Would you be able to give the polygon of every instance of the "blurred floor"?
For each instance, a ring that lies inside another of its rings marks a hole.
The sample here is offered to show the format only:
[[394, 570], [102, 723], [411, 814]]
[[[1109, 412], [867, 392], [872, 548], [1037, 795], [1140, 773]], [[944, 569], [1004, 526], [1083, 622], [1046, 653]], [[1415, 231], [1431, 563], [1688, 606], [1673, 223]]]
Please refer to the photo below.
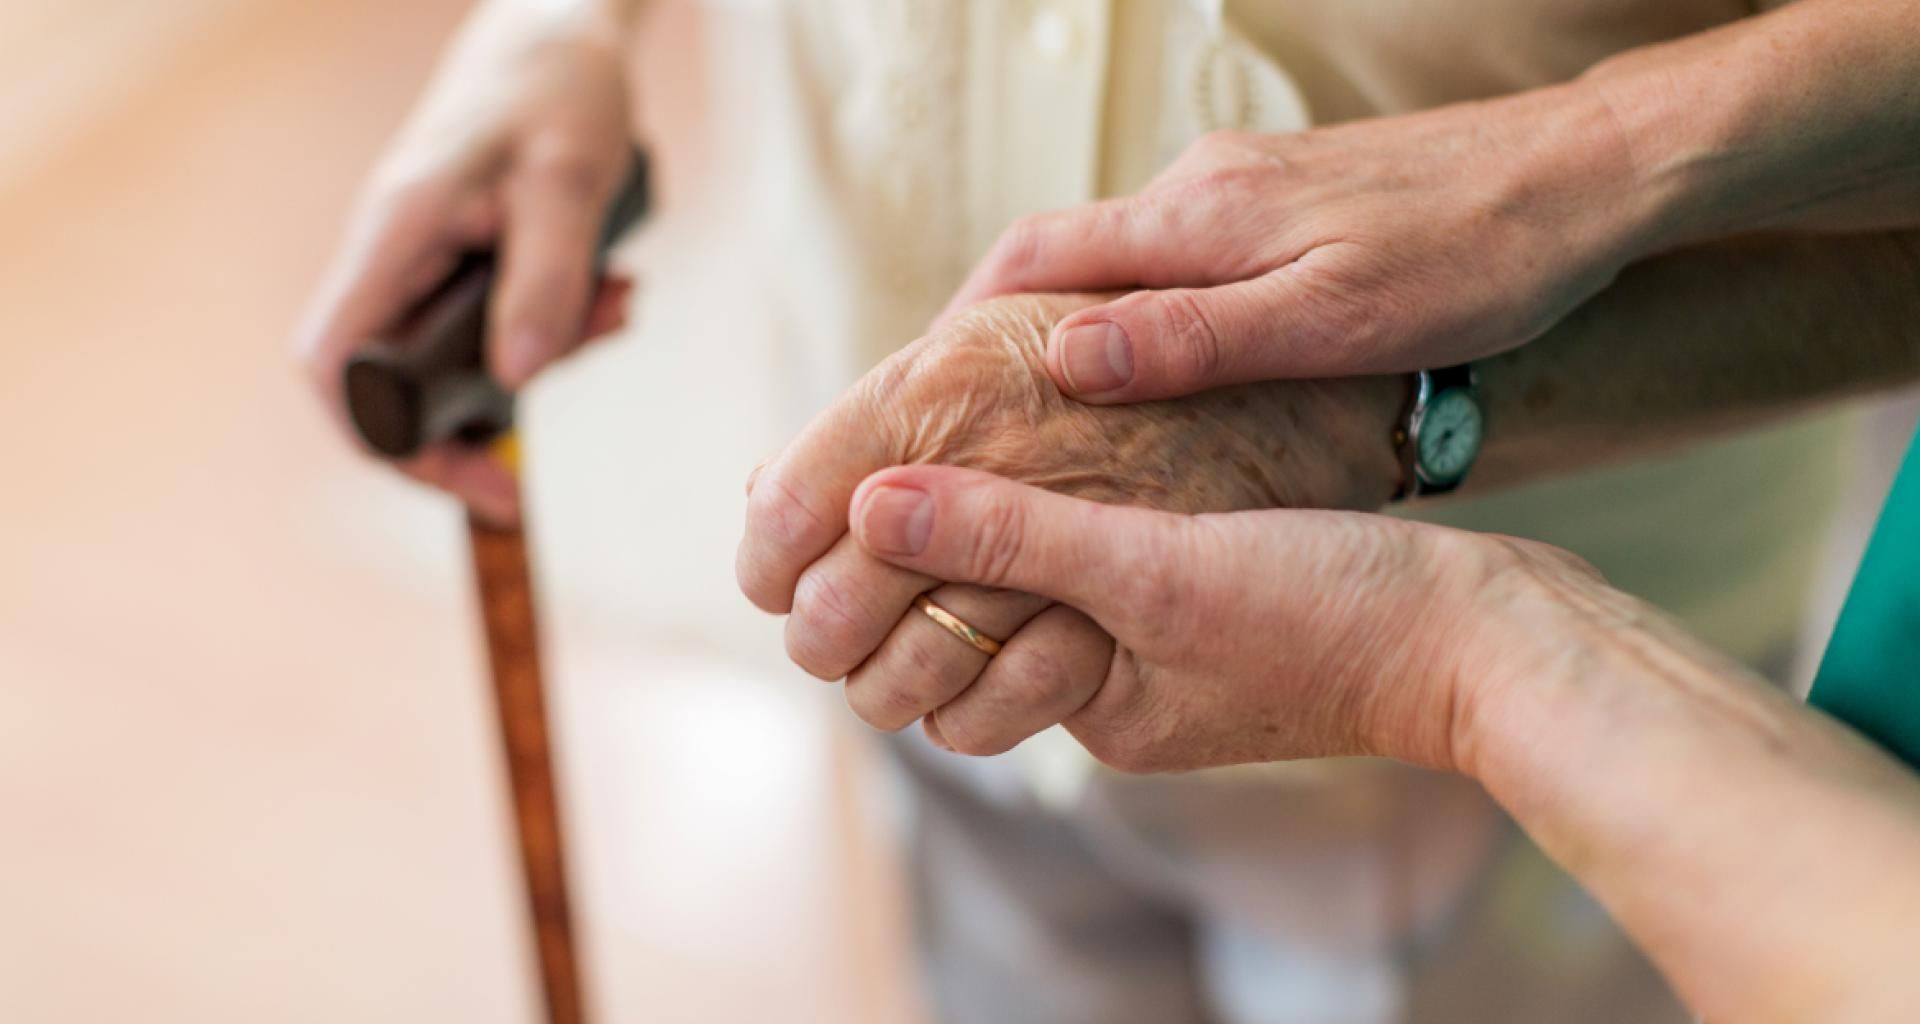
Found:
[[[532, 1021], [534, 998], [456, 515], [442, 503], [371, 470], [337, 443], [291, 364], [286, 339], [359, 175], [399, 116], [464, 4], [450, 0], [219, 3], [104, 99], [63, 113], [30, 164], [0, 183], [0, 633], [0, 1020], [31, 1022]], [[832, 696], [696, 630], [647, 626], [660, 598], [618, 599], [621, 558], [700, 578], [704, 602], [729, 601], [724, 543], [738, 519], [693, 502], [705, 533], [680, 545], [647, 507], [672, 504], [630, 477], [594, 503], [597, 449], [555, 469], [543, 513], [560, 736], [592, 987], [607, 1021], [905, 1021], [916, 1019], [890, 848], [875, 810], [872, 755], [839, 732]], [[760, 435], [748, 429], [672, 455], [737, 489]], [[629, 412], [636, 430], [670, 430], [671, 398]], [[779, 646], [775, 624], [743, 614], [758, 646]], [[607, 367], [685, 355], [604, 356]], [[548, 449], [595, 425], [552, 429]], [[611, 537], [634, 550], [603, 558]]]

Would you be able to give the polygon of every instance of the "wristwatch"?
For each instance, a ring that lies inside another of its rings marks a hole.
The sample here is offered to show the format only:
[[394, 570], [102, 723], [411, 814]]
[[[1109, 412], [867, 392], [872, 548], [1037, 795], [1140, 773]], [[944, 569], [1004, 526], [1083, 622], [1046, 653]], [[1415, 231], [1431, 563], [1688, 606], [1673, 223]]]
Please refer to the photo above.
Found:
[[1469, 363], [1443, 369], [1421, 371], [1414, 375], [1413, 393], [1406, 412], [1393, 437], [1402, 465], [1402, 481], [1394, 500], [1447, 493], [1459, 488], [1481, 451], [1485, 434], [1485, 419], [1479, 396], [1477, 375]]

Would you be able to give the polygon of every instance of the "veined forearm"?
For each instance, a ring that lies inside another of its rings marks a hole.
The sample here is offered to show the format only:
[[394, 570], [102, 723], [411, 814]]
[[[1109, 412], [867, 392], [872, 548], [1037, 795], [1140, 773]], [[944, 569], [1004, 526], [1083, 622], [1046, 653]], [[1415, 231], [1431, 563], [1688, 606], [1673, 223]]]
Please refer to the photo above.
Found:
[[1851, 733], [1761, 682], [1637, 602], [1594, 582], [1534, 591], [1527, 603], [1500, 610], [1507, 640], [1487, 666], [1464, 763], [1540, 845], [1594, 894], [1659, 964], [1694, 1009], [1710, 1020], [1874, 1022], [1904, 1018], [1895, 1010], [1920, 1005], [1920, 979], [1911, 970], [1912, 951], [1920, 946], [1920, 780]]
[[1469, 486], [1484, 488], [1656, 452], [1844, 397], [1920, 379], [1920, 233], [1846, 237], [1817, 236], [1750, 238], [1671, 254], [1628, 268], [1614, 284], [1535, 343], [1481, 363], [1490, 439]]
[[1648, 253], [1770, 228], [1826, 230], [1890, 230], [1920, 225], [1920, 49], [1913, 44], [1920, 21], [1920, 0], [1803, 0], [1766, 15], [1663, 45], [1628, 52], [1598, 65], [1581, 82], [1605, 97], [1636, 166], [1638, 188], [1661, 196], [1656, 222], [1643, 225], [1640, 234]]

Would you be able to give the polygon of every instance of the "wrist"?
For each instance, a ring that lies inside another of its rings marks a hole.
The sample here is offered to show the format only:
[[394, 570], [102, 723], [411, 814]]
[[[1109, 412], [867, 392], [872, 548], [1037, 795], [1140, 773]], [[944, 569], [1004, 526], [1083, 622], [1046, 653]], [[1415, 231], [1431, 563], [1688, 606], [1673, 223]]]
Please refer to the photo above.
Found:
[[1480, 593], [1474, 627], [1461, 642], [1462, 706], [1472, 710], [1456, 723], [1455, 768], [1479, 781], [1517, 820], [1549, 837], [1605, 807], [1609, 785], [1593, 777], [1665, 754], [1687, 760], [1707, 749], [1766, 749], [1782, 745], [1799, 705], [1727, 657], [1709, 648], [1651, 606], [1608, 585], [1592, 568], [1566, 552], [1528, 541], [1502, 540], [1508, 551]]
[[1606, 105], [1657, 217], [1645, 234], [1646, 255], [1719, 240], [1735, 235], [1780, 228], [1831, 227], [1844, 223], [1847, 193], [1896, 171], [1879, 159], [1887, 148], [1881, 140], [1906, 136], [1914, 127], [1899, 116], [1905, 105], [1872, 86], [1884, 76], [1904, 82], [1911, 72], [1889, 69], [1885, 50], [1906, 51], [1903, 43], [1866, 41], [1889, 34], [1862, 26], [1823, 32], [1814, 27], [1830, 14], [1788, 9], [1762, 17], [1744, 19], [1715, 30], [1622, 53], [1597, 64], [1576, 81]]
[[[1723, 123], [1723, 92], [1736, 88], [1732, 81], [1711, 89], [1676, 89], [1675, 76], [1681, 71], [1665, 46], [1627, 53], [1599, 63], [1573, 83], [1604, 116], [1607, 129], [1627, 171], [1615, 196], [1631, 203], [1633, 226], [1631, 260], [1718, 238], [1724, 233], [1720, 214], [1710, 208], [1715, 195], [1725, 190], [1727, 169], [1718, 158], [1726, 147], [1728, 129]], [[1703, 95], [1715, 98], [1702, 104]]]
[[1202, 414], [1205, 430], [1193, 432], [1183, 457], [1221, 468], [1224, 478], [1251, 485], [1248, 501], [1197, 500], [1188, 511], [1305, 508], [1374, 512], [1387, 505], [1402, 479], [1394, 432], [1404, 418], [1408, 375], [1381, 375], [1321, 380], [1275, 380], [1222, 389], [1176, 401]]
[[1588, 565], [1559, 549], [1517, 539], [1467, 535], [1482, 546], [1482, 569], [1465, 612], [1455, 620], [1449, 767], [1480, 782], [1503, 803], [1528, 803], [1529, 787], [1538, 787], [1553, 766], [1545, 761], [1577, 745], [1590, 722], [1593, 666], [1609, 659], [1608, 646], [1620, 629], [1630, 628], [1638, 602], [1608, 587]]
[[[1546, 853], [1600, 900], [1707, 1019], [1804, 1018], [1878, 1020], [1884, 1015], [1844, 1010], [1872, 997], [1900, 954], [1911, 922], [1898, 910], [1912, 880], [1895, 865], [1912, 864], [1920, 832], [1912, 778], [1852, 736], [1695, 640], [1663, 616], [1568, 563], [1530, 558], [1525, 546], [1480, 611], [1489, 628], [1459, 641], [1482, 652], [1464, 671], [1480, 680], [1456, 705], [1457, 769], [1479, 781]], [[1839, 938], [1810, 950], [1804, 940], [1811, 933]]]
[[1521, 549], [1541, 546], [1491, 535], [1380, 516], [1356, 516], [1353, 523], [1368, 523], [1366, 543], [1374, 563], [1392, 566], [1390, 582], [1376, 580], [1351, 600], [1363, 600], [1376, 626], [1368, 641], [1350, 644], [1343, 656], [1355, 677], [1379, 681], [1357, 692], [1353, 712], [1358, 750], [1436, 771], [1458, 773], [1482, 782], [1506, 778], [1519, 759], [1510, 747], [1528, 731], [1514, 726], [1536, 714], [1522, 685], [1533, 673], [1517, 663], [1541, 661], [1539, 637], [1528, 628], [1539, 628], [1538, 587], [1522, 564]]
[[1577, 265], [1572, 276], [1599, 290], [1625, 266], [1660, 250], [1676, 208], [1686, 200], [1685, 180], [1661, 160], [1649, 154], [1639, 119], [1624, 119], [1613, 94], [1602, 82], [1585, 77], [1510, 98], [1516, 109], [1508, 116], [1525, 127], [1528, 138], [1517, 159], [1506, 162], [1496, 197], [1503, 205], [1514, 209], [1543, 210]]
[[1329, 385], [1343, 389], [1352, 405], [1349, 415], [1328, 417], [1334, 428], [1348, 432], [1336, 449], [1350, 453], [1343, 461], [1351, 477], [1347, 498], [1333, 507], [1370, 512], [1388, 505], [1403, 488], [1406, 478], [1400, 435], [1405, 427], [1414, 387], [1412, 374], [1392, 374], [1345, 379]]

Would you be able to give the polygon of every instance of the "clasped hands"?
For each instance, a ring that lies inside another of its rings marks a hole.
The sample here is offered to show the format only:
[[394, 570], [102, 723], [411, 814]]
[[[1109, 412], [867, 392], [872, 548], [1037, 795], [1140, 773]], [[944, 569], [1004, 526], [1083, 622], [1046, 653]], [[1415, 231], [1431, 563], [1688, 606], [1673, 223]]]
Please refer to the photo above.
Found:
[[[786, 646], [795, 663], [824, 680], [844, 679], [847, 703], [869, 725], [892, 731], [921, 720], [934, 742], [963, 754], [994, 754], [1061, 723], [1100, 760], [1124, 770], [1156, 771], [1293, 757], [1375, 752], [1451, 767], [1458, 642], [1498, 580], [1530, 555], [1518, 546], [1366, 515], [1262, 509], [1376, 510], [1396, 488], [1400, 471], [1390, 434], [1408, 395], [1404, 376], [1245, 384], [1179, 399], [1126, 405], [1086, 405], [1062, 395], [1044, 366], [1048, 331], [1096, 296], [1017, 296], [991, 300], [949, 320], [875, 369], [753, 476], [737, 575], [746, 594], [764, 610], [787, 614]], [[920, 594], [1005, 645], [992, 658], [961, 640], [913, 605]]]
[[[1627, 158], [1604, 105], [1579, 90], [1550, 91], [1290, 136], [1216, 135], [1201, 140], [1142, 193], [1013, 224], [928, 336], [879, 367], [755, 476], [737, 569], [742, 589], [763, 610], [784, 614], [791, 658], [821, 679], [845, 679], [848, 704], [871, 726], [894, 731], [920, 719], [934, 742], [966, 754], [994, 754], [1061, 723], [1098, 758], [1121, 769], [1164, 770], [1296, 757], [1370, 752], [1456, 769], [1459, 663], [1478, 656], [1465, 639], [1507, 590], [1490, 582], [1593, 575], [1570, 556], [1513, 541], [1417, 527], [1382, 517], [1274, 512], [1285, 509], [1376, 511], [1402, 482], [1392, 435], [1409, 397], [1405, 371], [1487, 356], [1526, 343], [1602, 288], [1645, 239], [1658, 204], [1591, 204], [1584, 182], [1621, 176]], [[920, 593], [1006, 647], [989, 660], [912, 604]], [[1076, 288], [1141, 289], [1105, 296], [1032, 294]]]

